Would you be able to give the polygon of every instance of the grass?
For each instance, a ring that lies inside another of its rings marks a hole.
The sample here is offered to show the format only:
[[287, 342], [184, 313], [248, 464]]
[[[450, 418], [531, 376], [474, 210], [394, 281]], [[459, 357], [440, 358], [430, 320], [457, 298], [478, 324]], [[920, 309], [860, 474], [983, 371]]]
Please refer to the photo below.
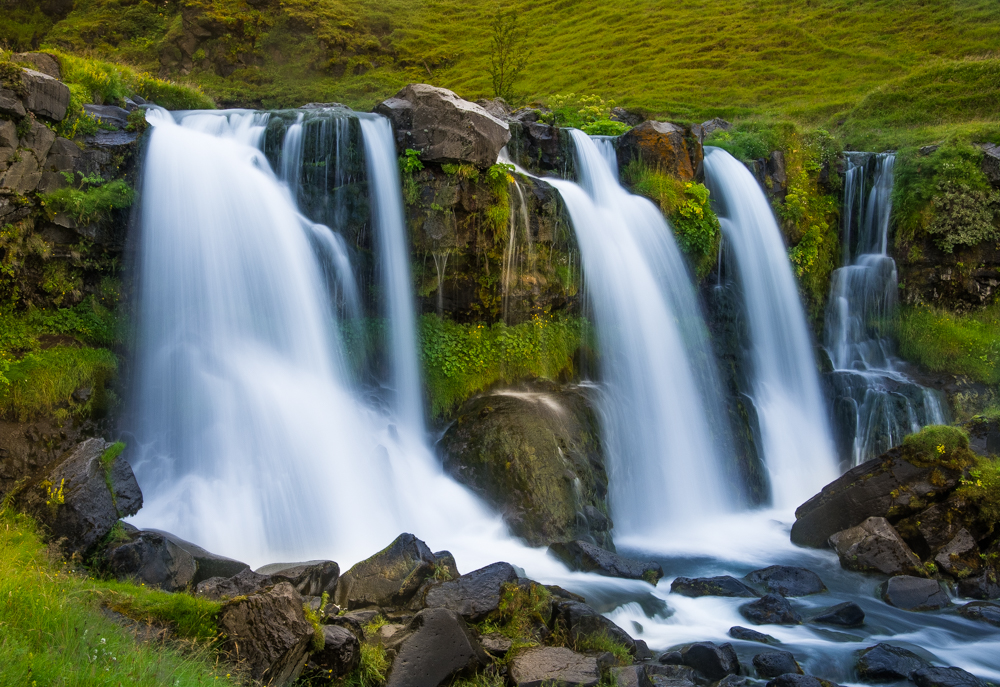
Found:
[[959, 470], [975, 465], [977, 458], [969, 448], [969, 437], [965, 430], [958, 427], [946, 425], [929, 425], [918, 432], [905, 437], [902, 446], [903, 455], [909, 461], [919, 465], [938, 465]]
[[1000, 523], [1000, 459], [994, 458], [977, 458], [976, 466], [970, 469], [968, 478], [962, 480], [956, 492], [973, 504], [978, 511], [980, 521], [994, 531]]
[[966, 313], [952, 313], [925, 306], [905, 306], [901, 308], [897, 335], [902, 356], [927, 370], [967, 376], [972, 380], [988, 384], [1000, 384], [1000, 303], [982, 310]]
[[619, 665], [629, 665], [633, 660], [628, 647], [609, 636], [606, 631], [585, 635], [577, 638], [574, 643], [575, 650], [586, 653], [611, 653]]
[[[63, 685], [67, 687], [116, 687], [120, 685], [235, 685], [222, 666], [217, 665], [208, 643], [215, 638], [215, 618], [219, 604], [182, 594], [170, 594], [127, 583], [97, 581], [72, 572], [65, 564], [51, 563], [33, 520], [6, 509], [0, 511], [0, 683], [7, 685]], [[130, 631], [117, 624], [100, 610], [102, 605], [139, 621], [168, 624], [189, 648], [181, 651], [179, 643], [138, 644]]]

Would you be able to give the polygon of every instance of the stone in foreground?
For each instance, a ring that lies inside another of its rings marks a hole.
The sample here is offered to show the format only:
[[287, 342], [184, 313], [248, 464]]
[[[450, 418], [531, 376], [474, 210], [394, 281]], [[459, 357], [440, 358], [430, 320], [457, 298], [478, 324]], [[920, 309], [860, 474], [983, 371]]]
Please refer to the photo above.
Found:
[[358, 638], [346, 628], [335, 625], [324, 625], [322, 629], [324, 634], [324, 646], [322, 650], [312, 653], [308, 663], [310, 670], [321, 672], [325, 678], [339, 678], [347, 675], [359, 665], [360, 659], [360, 644]]
[[419, 612], [405, 628], [393, 634], [385, 643], [386, 650], [395, 655], [386, 683], [386, 687], [437, 687], [453, 676], [470, 672], [489, 663], [489, 658], [479, 645], [459, 613], [443, 608], [430, 608]]
[[734, 639], [745, 641], [749, 641], [767, 644], [780, 644], [780, 641], [769, 635], [751, 629], [738, 626], [734, 626], [728, 631], [728, 635]]
[[751, 622], [758, 625], [765, 624], [771, 624], [792, 625], [801, 623], [801, 617], [794, 611], [789, 603], [785, 598], [775, 594], [769, 594], [756, 601], [742, 605], [739, 609], [740, 613]]
[[947, 607], [951, 604], [950, 600], [936, 580], [906, 576], [899, 576], [891, 578], [880, 586], [879, 590], [885, 602], [890, 605], [904, 610], [915, 611], [921, 611], [934, 610]]
[[500, 601], [503, 584], [517, 583], [518, 577], [517, 573], [509, 563], [499, 562], [469, 573], [454, 580], [444, 582], [431, 588], [426, 595], [426, 607], [431, 608], [446, 608], [456, 612], [471, 621], [477, 621], [497, 609]]
[[759, 676], [763, 678], [775, 678], [785, 674], [794, 673], [803, 674], [802, 670], [791, 652], [783, 651], [769, 651], [755, 655], [752, 660], [754, 666]]
[[194, 585], [214, 577], [220, 577], [227, 578], [232, 577], [249, 568], [248, 564], [227, 557], [212, 553], [197, 545], [180, 538], [168, 532], [154, 529], [144, 531], [157, 534], [168, 540], [176, 546], [182, 549], [192, 556], [196, 564], [197, 570], [193, 580]]
[[818, 575], [808, 569], [789, 566], [775, 565], [749, 573], [745, 578], [749, 583], [761, 585], [769, 592], [778, 594], [785, 597], [794, 597], [803, 596], [825, 592], [827, 588]]
[[855, 603], [851, 602], [844, 602], [831, 607], [822, 612], [813, 618], [813, 622], [835, 625], [846, 627], [859, 627], [864, 624], [865, 614], [862, 608]]
[[587, 604], [573, 601], [565, 601], [554, 604], [553, 613], [553, 624], [563, 624], [573, 641], [583, 636], [605, 633], [612, 639], [626, 646], [631, 653], [635, 654], [635, 641], [628, 633], [612, 621], [596, 611]]
[[719, 680], [730, 674], [737, 674], [740, 670], [739, 660], [732, 645], [728, 643], [720, 645], [709, 642], [698, 642], [685, 647], [681, 652], [683, 664], [692, 668], [712, 680]]
[[527, 650], [517, 655], [510, 664], [509, 676], [517, 687], [542, 687], [550, 685], [559, 685], [563, 687], [596, 687], [601, 678], [596, 658], [582, 655], [566, 648], [556, 647], [535, 647]]
[[613, 683], [618, 687], [653, 687], [653, 684], [646, 672], [645, 666], [639, 665], [630, 665], [632, 666], [616, 667], [610, 668], [609, 672], [613, 679]]
[[582, 540], [552, 543], [548, 550], [571, 569], [586, 572], [593, 572], [601, 575], [629, 579], [643, 579], [655, 585], [663, 575], [663, 568], [654, 561], [643, 561], [624, 557]]
[[423, 582], [434, 573], [436, 559], [425, 543], [410, 533], [404, 533], [383, 550], [371, 557], [358, 563], [340, 577], [336, 592], [336, 605], [350, 610], [372, 606], [401, 606], [411, 599]]
[[110, 571], [119, 579], [126, 579], [170, 592], [182, 591], [192, 585], [197, 569], [196, 562], [189, 552], [181, 548], [169, 539], [154, 531], [141, 531], [131, 534], [129, 540], [116, 546], [109, 547], [105, 555]]
[[835, 533], [830, 538], [830, 543], [836, 550], [842, 566], [846, 569], [864, 572], [876, 572], [888, 575], [923, 575], [923, 570], [920, 560], [910, 549], [888, 521], [881, 517], [871, 517], [858, 526]]
[[888, 682], [908, 679], [912, 673], [929, 666], [927, 662], [916, 654], [906, 649], [885, 643], [881, 643], [863, 650], [857, 662], [858, 675], [864, 680], [871, 682]]

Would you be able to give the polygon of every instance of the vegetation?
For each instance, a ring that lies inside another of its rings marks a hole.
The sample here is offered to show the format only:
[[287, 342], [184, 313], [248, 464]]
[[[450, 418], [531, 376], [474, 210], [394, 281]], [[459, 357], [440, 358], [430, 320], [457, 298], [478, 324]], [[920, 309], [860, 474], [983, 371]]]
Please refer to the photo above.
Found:
[[920, 431], [904, 438], [902, 446], [903, 456], [909, 461], [919, 465], [939, 465], [960, 470], [976, 464], [976, 456], [969, 448], [969, 436], [962, 428], [946, 425], [929, 425]]
[[80, 179], [76, 180], [73, 173], [64, 173], [67, 183], [74, 184], [41, 196], [43, 205], [52, 216], [62, 212], [80, 225], [90, 224], [109, 214], [112, 210], [129, 208], [134, 200], [134, 191], [125, 180], [119, 179], [107, 182], [98, 174], [85, 175], [79, 172]]
[[956, 493], [964, 498], [978, 510], [980, 519], [986, 526], [995, 531], [996, 527], [1000, 524], [1000, 458], [985, 458], [977, 457], [976, 465], [968, 470], [968, 478], [962, 479]]
[[615, 640], [605, 630], [594, 634], [580, 636], [574, 643], [574, 650], [586, 653], [611, 653], [619, 665], [629, 665], [632, 661], [632, 657], [627, 646]]
[[495, 7], [490, 20], [491, 37], [490, 52], [490, 73], [494, 97], [500, 97], [510, 104], [515, 104], [518, 98], [515, 92], [515, 85], [528, 63], [529, 56], [527, 30], [519, 18], [520, 14], [517, 5], [504, 5], [498, 2]]
[[1000, 384], [1000, 304], [995, 304], [983, 310], [961, 314], [948, 312], [925, 306], [911, 306], [901, 308], [898, 326], [898, 337], [901, 355], [927, 370], [968, 376], [972, 380], [989, 384]]
[[538, 645], [535, 629], [540, 624], [544, 625], [549, 619], [551, 596], [546, 587], [533, 583], [524, 587], [515, 583], [505, 583], [501, 589], [501, 598], [496, 611], [475, 625], [481, 634], [501, 634], [512, 641], [512, 647], [508, 656], [512, 656], [520, 648]]

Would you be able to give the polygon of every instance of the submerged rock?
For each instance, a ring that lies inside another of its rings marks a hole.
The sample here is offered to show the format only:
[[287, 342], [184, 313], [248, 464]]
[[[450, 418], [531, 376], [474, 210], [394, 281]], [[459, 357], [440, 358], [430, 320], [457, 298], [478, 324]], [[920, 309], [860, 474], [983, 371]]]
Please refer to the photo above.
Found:
[[924, 571], [920, 560], [909, 548], [893, 527], [883, 517], [871, 517], [858, 526], [831, 535], [830, 542], [837, 552], [842, 566], [847, 569], [865, 572], [878, 572], [889, 575], [923, 575]]
[[671, 584], [671, 592], [690, 597], [715, 596], [745, 598], [756, 598], [760, 596], [758, 592], [736, 578], [727, 575], [708, 578], [694, 578], [678, 577]]
[[454, 580], [444, 582], [431, 588], [426, 595], [426, 607], [431, 608], [446, 608], [458, 613], [468, 620], [475, 621], [483, 618], [498, 608], [504, 584], [518, 583], [518, 574], [509, 563], [498, 562], [466, 574]]
[[750, 583], [764, 586], [768, 592], [776, 593], [786, 597], [796, 597], [825, 592], [827, 588], [818, 575], [808, 569], [788, 566], [776, 565], [749, 573], [745, 578]]
[[975, 601], [962, 606], [957, 612], [968, 619], [986, 622], [995, 626], [1000, 627], [1000, 605], [983, 601]]
[[919, 687], [989, 687], [987, 682], [958, 667], [927, 667], [913, 673], [909, 678]]
[[836, 625], [847, 627], [859, 627], [864, 624], [865, 614], [862, 608], [855, 603], [851, 602], [844, 602], [831, 607], [822, 612], [813, 618], [813, 622]]
[[663, 575], [663, 568], [654, 561], [644, 561], [626, 558], [584, 541], [578, 541], [554, 543], [549, 546], [549, 551], [571, 569], [586, 572], [592, 572], [602, 575], [630, 579], [643, 579], [655, 586], [657, 582]]
[[417, 613], [405, 628], [395, 633], [384, 645], [388, 652], [395, 654], [386, 682], [386, 687], [437, 687], [453, 676], [472, 671], [489, 663], [489, 658], [475, 639], [471, 631], [458, 613], [445, 608], [429, 608]]
[[601, 678], [596, 658], [582, 655], [563, 647], [535, 647], [526, 650], [516, 656], [510, 664], [509, 676], [517, 687], [541, 687], [552, 684], [568, 687], [596, 687]]
[[773, 624], [792, 625], [801, 623], [801, 617], [794, 611], [789, 603], [785, 598], [775, 594], [767, 594], [759, 600], [745, 604], [739, 607], [740, 613], [751, 622], [755, 624]]
[[886, 603], [892, 606], [906, 610], [915, 611], [921, 611], [934, 610], [946, 607], [952, 603], [937, 580], [920, 578], [908, 576], [897, 576], [891, 578], [879, 587], [879, 591]]
[[759, 676], [763, 678], [774, 678], [785, 674], [794, 673], [803, 674], [802, 670], [791, 652], [775, 650], [761, 653], [754, 656], [752, 662]]
[[873, 682], [887, 682], [908, 679], [913, 672], [929, 666], [927, 662], [916, 654], [906, 649], [885, 643], [880, 643], [862, 651], [857, 662], [857, 668], [859, 675], [863, 680]]
[[404, 533], [383, 550], [371, 557], [358, 563], [340, 577], [336, 593], [337, 606], [351, 610], [371, 606], [401, 606], [411, 599], [425, 580], [434, 574], [436, 559], [425, 543], [411, 534]]
[[780, 644], [780, 641], [769, 635], [751, 629], [738, 626], [734, 626], [728, 631], [728, 635], [734, 639], [745, 641], [749, 641], [767, 644]]

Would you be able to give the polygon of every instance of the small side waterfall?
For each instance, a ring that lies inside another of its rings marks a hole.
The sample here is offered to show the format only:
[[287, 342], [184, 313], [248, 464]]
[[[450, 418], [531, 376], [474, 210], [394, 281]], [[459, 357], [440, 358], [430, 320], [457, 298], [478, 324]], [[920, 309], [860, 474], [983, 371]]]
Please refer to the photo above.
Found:
[[648, 200], [631, 195], [618, 184], [605, 157], [587, 134], [572, 130], [580, 185], [558, 179], [546, 179], [559, 191], [568, 209], [581, 249], [587, 287], [599, 337], [601, 374], [605, 393], [601, 404], [603, 437], [608, 458], [611, 505], [617, 535], [662, 534], [666, 527], [733, 510], [739, 501], [727, 477], [725, 420], [715, 404], [717, 397], [709, 347], [689, 275], [670, 230], [658, 209]]
[[781, 233], [764, 193], [749, 170], [724, 150], [708, 147], [705, 156], [706, 179], [719, 215], [724, 237], [733, 260], [750, 332], [749, 340], [753, 402], [759, 418], [763, 457], [769, 474], [773, 504], [780, 508], [795, 507], [837, 476], [837, 462], [806, 319]]
[[946, 418], [938, 392], [916, 385], [901, 369], [902, 363], [895, 358], [891, 327], [898, 308], [896, 264], [887, 254], [895, 154], [848, 153], [843, 214], [844, 266], [833, 273], [825, 326], [825, 347], [835, 370], [829, 377], [840, 452], [853, 466], [875, 458], [889, 448], [898, 445], [904, 436], [928, 424], [942, 424]]

